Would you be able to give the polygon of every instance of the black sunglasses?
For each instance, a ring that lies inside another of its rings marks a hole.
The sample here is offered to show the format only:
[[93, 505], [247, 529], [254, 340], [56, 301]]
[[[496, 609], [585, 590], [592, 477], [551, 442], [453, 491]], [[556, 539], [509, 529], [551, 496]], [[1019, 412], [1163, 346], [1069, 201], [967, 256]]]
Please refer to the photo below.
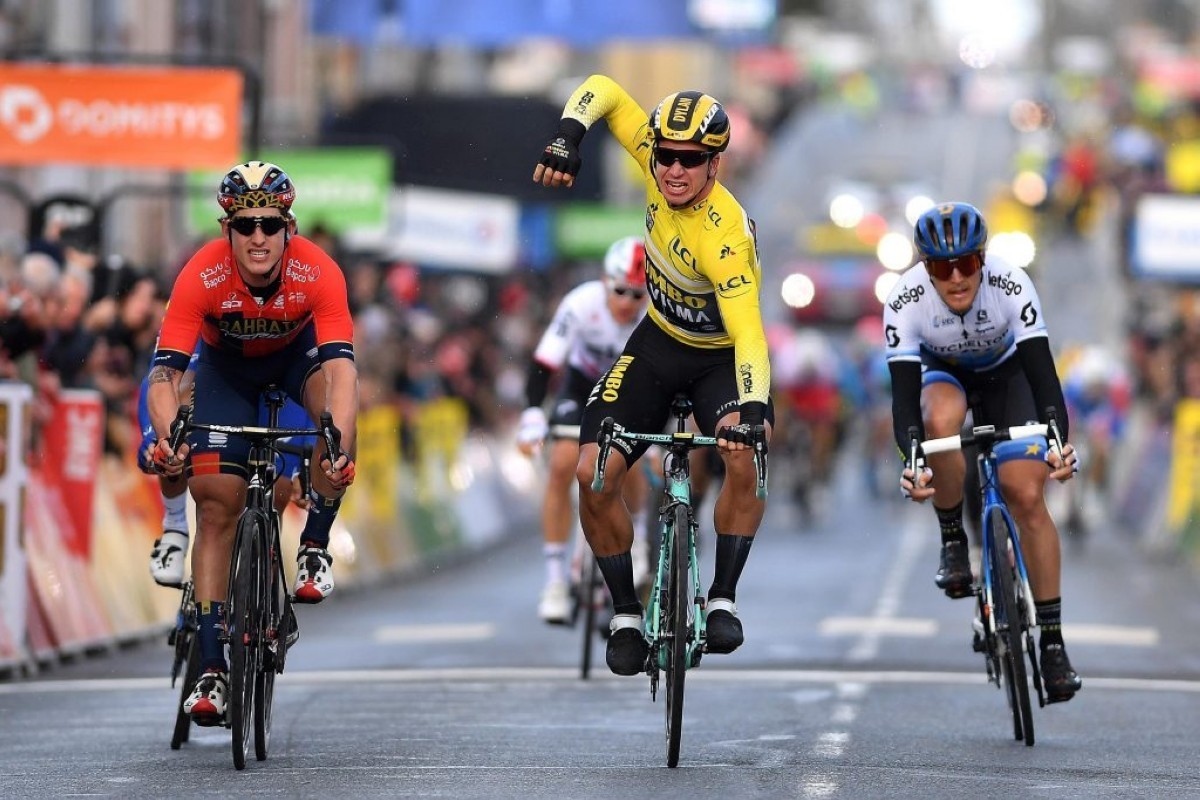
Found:
[[272, 236], [283, 230], [288, 225], [288, 220], [281, 216], [269, 216], [267, 217], [232, 217], [227, 221], [231, 229], [244, 236], [252, 236], [257, 228], [260, 228], [266, 236]]
[[653, 152], [656, 162], [663, 167], [671, 167], [677, 160], [684, 169], [696, 168], [706, 163], [718, 154], [714, 151], [702, 150], [698, 151], [669, 149], [655, 146]]
[[647, 294], [646, 290], [620, 286], [611, 287], [614, 294], [623, 297], [628, 296], [635, 300], [643, 299]]
[[974, 275], [982, 266], [983, 260], [977, 253], [953, 259], [931, 259], [926, 261], [926, 267], [929, 274], [934, 278], [940, 281], [949, 281], [953, 273], [957, 269], [962, 278], [968, 278]]

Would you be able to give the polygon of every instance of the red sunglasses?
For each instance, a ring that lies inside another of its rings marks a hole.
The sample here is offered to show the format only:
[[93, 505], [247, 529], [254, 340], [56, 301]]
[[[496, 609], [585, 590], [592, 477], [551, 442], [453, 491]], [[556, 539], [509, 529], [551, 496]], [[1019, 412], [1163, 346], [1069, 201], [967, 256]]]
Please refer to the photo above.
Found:
[[954, 271], [958, 271], [962, 278], [969, 278], [982, 268], [983, 260], [979, 254], [973, 254], [951, 259], [930, 259], [925, 262], [928, 273], [934, 278], [941, 281], [946, 281], [950, 279]]

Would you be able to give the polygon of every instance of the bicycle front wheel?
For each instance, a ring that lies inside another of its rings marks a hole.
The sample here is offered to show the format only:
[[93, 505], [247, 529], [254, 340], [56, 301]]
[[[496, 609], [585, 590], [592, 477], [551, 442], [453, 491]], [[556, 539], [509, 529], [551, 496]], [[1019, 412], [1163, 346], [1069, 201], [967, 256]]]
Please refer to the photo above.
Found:
[[264, 632], [273, 631], [272, 637], [264, 637], [261, 645], [264, 658], [256, 675], [255, 686], [256, 701], [254, 705], [255, 750], [256, 759], [260, 761], [267, 759], [271, 729], [274, 687], [276, 674], [282, 670], [282, 665], [286, 652], [284, 621], [288, 612], [287, 591], [279, 548], [278, 525], [277, 520], [272, 520], [271, 538], [272, 542], [266, 588], [265, 607], [269, 608], [269, 614], [263, 626]]
[[246, 511], [238, 522], [235, 553], [232, 564], [226, 613], [229, 634], [230, 686], [228, 713], [233, 735], [232, 750], [236, 770], [244, 769], [253, 731], [256, 686], [262, 659], [263, 623], [266, 607], [264, 597], [267, 580], [266, 570], [268, 562], [264, 547], [267, 535], [264, 518], [258, 513]]
[[1013, 538], [1004, 514], [998, 508], [990, 512], [989, 524], [991, 528], [994, 612], [998, 635], [1003, 651], [1001, 661], [1002, 672], [1013, 720], [1014, 738], [1019, 741], [1023, 739], [1028, 747], [1034, 745], [1034, 731], [1029, 689], [1023, 650], [1023, 616], [1016, 588], [1015, 569], [1008, 547]]
[[666, 591], [667, 605], [667, 623], [661, 633], [669, 649], [665, 672], [666, 703], [667, 765], [672, 769], [678, 764], [682, 731], [682, 722], [689, 628], [688, 612], [692, 602], [690, 595], [688, 538], [690, 522], [688, 508], [683, 505], [676, 505], [671, 532], [671, 554]]

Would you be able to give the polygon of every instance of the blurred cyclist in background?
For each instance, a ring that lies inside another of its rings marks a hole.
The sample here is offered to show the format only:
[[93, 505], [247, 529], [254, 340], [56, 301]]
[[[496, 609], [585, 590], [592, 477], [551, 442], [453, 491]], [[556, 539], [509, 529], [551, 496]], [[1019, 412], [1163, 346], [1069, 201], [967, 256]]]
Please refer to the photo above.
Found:
[[[965, 203], [947, 203], [933, 207], [917, 218], [914, 245], [922, 261], [902, 275], [885, 303], [884, 328], [893, 392], [894, 439], [908, 462], [911, 428], [921, 440], [959, 434], [970, 407], [977, 407], [980, 414], [973, 424], [1009, 427], [1035, 421], [1049, 423], [1049, 409], [1054, 409], [1064, 445], [1060, 454], [1040, 436], [997, 445], [1001, 491], [1022, 534], [1040, 633], [1041, 666], [1048, 702], [1069, 701], [1083, 684], [1067, 657], [1061, 630], [1061, 549], [1057, 527], [1047, 509], [1044, 495], [1047, 476], [1063, 482], [1073, 477], [1079, 460], [1068, 440], [1068, 415], [1038, 294], [1026, 272], [986, 253], [987, 227], [977, 208]], [[963, 501], [966, 466], [961, 450], [928, 456], [928, 467], [916, 476], [914, 464], [906, 463], [901, 477], [901, 491], [918, 503], [932, 498], [943, 541], [936, 583], [951, 599], [974, 596], [967, 535], [963, 527]]]
[[[578, 433], [571, 437], [553, 435], [551, 426], [579, 426], [587, 398], [594, 385], [620, 354], [631, 332], [643, 318], [647, 304], [644, 246], [640, 237], [627, 237], [614, 242], [605, 254], [603, 278], [582, 283], [564, 296], [534, 352], [526, 386], [527, 408], [521, 415], [517, 436], [518, 448], [529, 456], [549, 437], [549, 472], [543, 500], [542, 519], [546, 579], [538, 609], [539, 618], [549, 623], [567, 623], [571, 609], [565, 558], [576, 513], [571, 498], [579, 452]], [[625, 500], [633, 516], [635, 538], [632, 554], [635, 583], [640, 583], [648, 573], [645, 514], [647, 483], [641, 471], [637, 471], [626, 485]], [[543, 408], [551, 378], [566, 366], [549, 420]]]

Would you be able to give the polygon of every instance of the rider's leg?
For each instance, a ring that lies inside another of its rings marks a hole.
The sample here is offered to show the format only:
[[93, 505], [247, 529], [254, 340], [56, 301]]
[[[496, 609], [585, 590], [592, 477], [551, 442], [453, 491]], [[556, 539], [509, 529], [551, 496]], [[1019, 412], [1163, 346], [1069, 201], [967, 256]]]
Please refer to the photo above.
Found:
[[643, 585], [649, 577], [649, 544], [648, 525], [650, 493], [650, 482], [645, 470], [640, 466], [636, 466], [627, 472], [622, 493], [626, 506], [630, 512], [633, 529], [633, 538], [631, 555], [635, 585]]
[[223, 624], [222, 611], [226, 598], [236, 530], [236, 522], [245, 502], [246, 481], [241, 476], [226, 474], [192, 475], [189, 484], [197, 509], [197, 528], [192, 557], [192, 567], [195, 596], [200, 615], [201, 670], [226, 668], [226, 661], [219, 640]]
[[539, 617], [548, 622], [565, 622], [570, 613], [565, 562], [575, 515], [570, 493], [574, 485], [574, 472], [578, 459], [578, 443], [571, 439], [555, 439], [549, 447], [549, 470], [542, 508], [543, 550], [545, 565], [545, 582], [539, 604]]
[[[957, 450], [928, 456], [927, 463], [933, 473], [932, 484], [936, 492], [932, 503], [938, 520], [942, 541], [939, 568], [934, 581], [952, 599], [971, 595], [971, 575], [968, 540], [963, 524], [963, 499], [966, 464], [962, 452]], [[926, 438], [937, 438], [959, 434], [966, 416], [967, 404], [965, 395], [959, 385], [946, 381], [935, 381], [927, 384], [922, 391], [922, 407]]]

